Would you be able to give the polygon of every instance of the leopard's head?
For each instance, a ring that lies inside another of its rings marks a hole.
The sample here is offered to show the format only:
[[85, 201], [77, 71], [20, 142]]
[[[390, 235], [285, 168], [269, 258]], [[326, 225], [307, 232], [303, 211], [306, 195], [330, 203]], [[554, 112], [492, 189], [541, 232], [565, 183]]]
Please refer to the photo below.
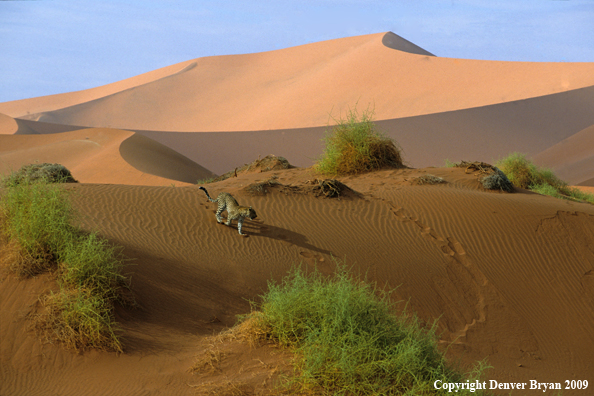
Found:
[[253, 210], [251, 206], [248, 209], [248, 215], [247, 217], [251, 220], [255, 219], [257, 216], [257, 215], [254, 209]]

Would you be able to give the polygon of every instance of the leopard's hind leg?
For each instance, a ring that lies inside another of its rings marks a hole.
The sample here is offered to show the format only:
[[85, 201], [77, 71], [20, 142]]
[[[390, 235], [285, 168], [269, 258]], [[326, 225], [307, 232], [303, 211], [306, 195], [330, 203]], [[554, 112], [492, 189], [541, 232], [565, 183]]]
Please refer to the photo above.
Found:
[[221, 223], [222, 221], [221, 213], [226, 209], [226, 205], [219, 205], [217, 210], [216, 213], [216, 218], [218, 223]]

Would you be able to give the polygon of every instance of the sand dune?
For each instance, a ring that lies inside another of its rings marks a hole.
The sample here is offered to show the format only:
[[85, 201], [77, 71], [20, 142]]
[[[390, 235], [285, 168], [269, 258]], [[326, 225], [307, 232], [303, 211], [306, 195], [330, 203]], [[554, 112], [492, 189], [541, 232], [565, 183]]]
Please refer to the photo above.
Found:
[[[126, 353], [119, 355], [95, 351], [73, 353], [53, 344], [42, 344], [28, 328], [27, 314], [36, 309], [38, 296], [57, 287], [50, 275], [19, 281], [0, 267], [0, 395], [123, 395], [194, 395], [206, 381], [242, 382], [254, 394], [270, 370], [288, 359], [266, 349], [235, 346], [226, 359], [231, 367], [211, 377], [190, 374], [188, 369], [208, 345], [208, 336], [234, 324], [236, 315], [246, 313], [271, 280], [280, 280], [295, 263], [330, 274], [335, 268], [333, 257], [344, 258], [354, 271], [395, 290], [394, 299], [404, 301], [428, 325], [437, 319], [441, 343], [450, 358], [465, 365], [484, 358], [493, 366], [485, 378], [506, 382], [588, 380], [594, 386], [594, 206], [543, 196], [519, 189], [515, 194], [483, 191], [475, 176], [457, 168], [440, 168], [446, 159], [491, 162], [513, 151], [524, 152], [571, 183], [594, 187], [594, 64], [498, 62], [440, 58], [392, 33], [338, 39], [265, 53], [195, 59], [98, 88], [0, 104], [0, 175], [31, 162], [60, 162], [70, 169], [81, 184], [67, 186], [83, 216], [83, 225], [122, 245], [133, 261], [128, 267], [138, 308], [117, 308], [117, 320], [122, 326]], [[307, 192], [307, 181], [318, 177], [310, 167], [241, 175], [207, 186], [212, 196], [223, 190], [257, 209], [258, 219], [243, 224], [249, 238], [238, 237], [237, 230], [215, 224], [214, 207], [193, 184], [270, 154], [286, 157], [294, 166], [309, 167], [320, 154], [329, 111], [336, 116], [358, 102], [360, 110], [374, 103], [378, 127], [402, 145], [408, 165], [419, 169], [386, 170], [339, 179], [362, 195], [335, 200], [318, 198]], [[274, 176], [282, 185], [256, 196], [248, 192], [248, 186]], [[415, 185], [414, 179], [429, 173], [445, 178], [446, 185]], [[568, 391], [564, 395], [585, 395], [584, 391]]]
[[14, 135], [0, 134], [0, 175], [5, 175], [29, 163], [40, 162], [61, 163], [69, 169], [77, 180], [84, 183], [116, 183], [138, 185], [162, 185], [196, 183], [197, 180], [213, 177], [215, 175], [211, 172], [171, 149], [143, 136], [137, 136], [134, 132], [102, 128], [94, 128], [62, 133], [37, 135]]
[[17, 123], [13, 118], [6, 115], [0, 113], [0, 134], [15, 134], [18, 130], [19, 127]]
[[534, 156], [534, 160], [538, 164], [552, 168], [555, 172], [557, 176], [571, 184], [576, 184], [594, 187], [594, 125], [593, 125], [565, 139], [553, 146]]
[[[377, 121], [378, 127], [402, 146], [407, 163], [413, 167], [442, 166], [447, 158], [452, 161], [468, 160], [478, 160], [492, 163], [514, 151], [519, 151], [531, 156], [539, 153], [579, 132], [594, 122], [594, 86], [582, 89], [513, 102], [450, 112], [390, 120]], [[328, 127], [285, 130], [217, 133], [182, 133], [147, 131], [139, 132], [177, 151], [219, 174], [251, 161], [259, 155], [275, 154], [285, 156], [293, 165], [310, 167], [323, 151], [322, 138]], [[562, 175], [577, 183], [594, 177], [594, 167], [568, 168]], [[556, 162], [544, 158], [542, 165], [555, 168]], [[570, 150], [564, 152], [565, 161], [571, 161], [574, 156]]]
[[173, 66], [159, 73], [167, 75], [149, 82], [148, 78], [140, 76], [134, 81], [126, 80], [103, 90], [97, 89], [101, 93], [114, 92], [91, 100], [90, 96], [61, 109], [41, 111], [26, 102], [0, 104], [0, 112], [13, 116], [21, 116], [36, 120], [71, 125], [169, 131], [240, 131], [312, 127], [328, 124], [330, 112], [336, 117], [358, 103], [360, 107], [374, 106], [377, 120], [391, 119], [444, 112], [519, 100], [581, 88], [594, 85], [594, 63], [543, 63], [486, 61], [443, 58], [400, 51], [386, 46], [382, 41], [391, 41], [394, 33], [382, 33], [327, 41], [262, 53], [194, 59], [195, 67], [188, 69], [189, 62], [177, 65], [177, 69], [186, 69], [183, 73], [172, 74]]
[[[522, 152], [535, 158], [539, 164], [560, 172], [559, 177], [573, 184], [590, 185], [588, 180], [594, 178], [594, 166], [587, 165], [591, 130], [586, 128], [594, 123], [594, 112], [591, 105], [594, 101], [594, 86], [580, 89], [518, 101], [442, 113], [388, 120], [377, 121], [378, 127], [402, 146], [408, 165], [412, 167], [442, 166], [446, 161], [477, 160], [492, 163], [514, 151]], [[321, 154], [323, 149], [322, 138], [329, 127], [317, 127], [263, 131], [221, 132], [209, 132], [195, 133], [135, 130], [140, 133], [176, 151], [216, 173], [221, 174], [267, 154], [282, 155], [296, 166], [309, 167]], [[54, 133], [71, 130], [80, 127], [17, 119], [19, 133]], [[552, 149], [555, 154], [543, 155]], [[562, 142], [566, 140], [576, 143], [566, 144]], [[556, 150], [557, 144], [564, 150]], [[576, 162], [574, 166], [564, 165]]]
[[188, 61], [165, 67], [124, 80], [102, 86], [85, 90], [45, 96], [8, 102], [0, 103], [0, 113], [4, 113], [14, 117], [25, 117], [35, 113], [51, 111], [87, 102], [123, 91], [141, 85], [146, 84], [190, 69], [195, 65], [193, 60]]
[[[54, 345], [40, 345], [32, 334], [22, 332], [25, 320], [2, 320], [3, 395], [27, 388], [32, 395], [50, 391], [65, 394], [157, 394], [166, 386], [170, 395], [195, 394], [189, 384], [199, 384], [202, 378], [188, 373], [203, 337], [234, 322], [234, 315], [249, 311], [248, 299], [254, 299], [265, 290], [268, 280], [281, 278], [296, 262], [329, 274], [334, 268], [332, 257], [343, 258], [371, 280], [397, 288], [395, 299], [402, 299], [428, 323], [437, 318], [444, 345], [451, 343], [449, 357], [467, 362], [486, 357], [493, 367], [487, 377], [501, 381], [563, 382], [567, 379], [594, 379], [591, 357], [594, 353], [594, 279], [591, 274], [594, 263], [594, 208], [590, 205], [559, 200], [530, 193], [503, 194], [482, 191], [474, 175], [466, 175], [462, 169], [435, 169], [421, 170], [392, 170], [341, 179], [364, 196], [334, 201], [272, 187], [266, 196], [250, 196], [244, 188], [275, 173], [283, 185], [302, 186], [312, 176], [306, 168], [247, 175], [208, 185], [210, 192], [227, 191], [258, 209], [259, 219], [244, 224], [250, 238], [240, 238], [234, 229], [216, 225], [212, 205], [196, 187], [179, 188], [108, 185], [74, 185], [76, 204], [85, 214], [85, 227], [98, 228], [105, 236], [125, 246], [127, 254], [137, 259], [130, 268], [139, 309], [118, 310], [118, 319], [125, 331], [127, 352], [121, 356], [96, 352], [75, 355]], [[35, 293], [52, 286], [46, 279], [16, 282], [9, 277], [2, 281], [2, 315], [26, 313]], [[416, 186], [410, 182], [427, 172], [446, 178], [448, 185]], [[583, 393], [564, 391], [569, 396]]]

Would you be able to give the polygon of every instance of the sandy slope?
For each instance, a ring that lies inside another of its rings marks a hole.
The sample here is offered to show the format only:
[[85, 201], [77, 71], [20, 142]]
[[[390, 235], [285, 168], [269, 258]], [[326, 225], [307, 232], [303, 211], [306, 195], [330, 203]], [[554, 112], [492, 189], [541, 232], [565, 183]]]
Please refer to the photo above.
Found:
[[594, 187], [594, 125], [593, 125], [565, 139], [553, 146], [534, 156], [535, 162], [554, 169], [557, 176], [571, 184], [577, 184]]
[[127, 131], [103, 128], [94, 128], [62, 133], [52, 134], [18, 135], [0, 134], [0, 175], [5, 175], [28, 163], [41, 162], [60, 163], [67, 167], [79, 182], [134, 184], [132, 185], [170, 185], [175, 182], [185, 184], [214, 176], [211, 172], [171, 149], [143, 136]]
[[[389, 120], [377, 121], [378, 127], [402, 146], [408, 164], [413, 167], [442, 166], [446, 161], [479, 160], [492, 163], [514, 151], [519, 151], [531, 156], [541, 153], [567, 139], [584, 143], [564, 145], [561, 151], [555, 149], [556, 154], [537, 157], [539, 164], [561, 172], [560, 176], [572, 183], [591, 185], [594, 177], [594, 166], [565, 166], [584, 157], [591, 146], [588, 140], [589, 130], [581, 131], [594, 123], [594, 86], [565, 92], [499, 104], [455, 111]], [[281, 155], [297, 166], [311, 166], [323, 151], [322, 138], [328, 127], [315, 127], [264, 131], [183, 133], [179, 132], [147, 131], [136, 130], [141, 134], [167, 146], [216, 173], [221, 174], [261, 156], [271, 154]], [[17, 119], [19, 133], [35, 133], [42, 134], [73, 130], [72, 126]]]
[[85, 90], [45, 96], [1, 103], [1, 108], [0, 112], [16, 117], [25, 116], [34, 113], [57, 110], [63, 108], [94, 100], [103, 97], [115, 94], [115, 93], [164, 78], [186, 70], [194, 66], [194, 61], [188, 61], [165, 67], [124, 80], [98, 87]]
[[[546, 383], [585, 378], [593, 383], [594, 329], [594, 207], [530, 193], [503, 194], [482, 191], [474, 176], [453, 168], [441, 169], [383, 171], [341, 180], [364, 195], [340, 200], [321, 199], [298, 191], [312, 175], [304, 169], [245, 175], [207, 186], [212, 195], [224, 190], [255, 207], [260, 218], [244, 226], [250, 237], [239, 237], [236, 230], [215, 224], [214, 207], [196, 187], [177, 188], [110, 185], [75, 185], [76, 204], [84, 212], [86, 227], [98, 228], [105, 236], [125, 246], [127, 254], [137, 259], [129, 270], [140, 309], [119, 310], [118, 316], [126, 335], [127, 353], [121, 356], [96, 352], [75, 355], [54, 345], [40, 345], [31, 334], [21, 332], [35, 294], [52, 286], [45, 278], [18, 282], [8, 277], [2, 281], [2, 394], [58, 392], [63, 395], [106, 394], [158, 394], [166, 388], [170, 395], [191, 395], [204, 378], [186, 371], [204, 348], [200, 341], [208, 334], [234, 322], [234, 315], [249, 311], [246, 299], [256, 299], [271, 279], [279, 280], [296, 262], [329, 274], [335, 268], [331, 257], [345, 258], [355, 271], [366, 273], [370, 280], [398, 288], [395, 298], [406, 300], [426, 323], [438, 319], [444, 345], [451, 343], [449, 357], [467, 362], [485, 357], [493, 367], [487, 379], [528, 382], [532, 378]], [[264, 180], [274, 174], [280, 183], [298, 188], [270, 189], [266, 196], [250, 196], [245, 189], [250, 183]], [[430, 186], [412, 185], [415, 178], [426, 173], [443, 176], [449, 184]], [[251, 364], [244, 352], [235, 351], [227, 360]], [[564, 395], [584, 394], [566, 391]]]
[[4, 114], [0, 113], [0, 134], [14, 134], [18, 131], [19, 127], [15, 119]]
[[106, 96], [81, 94], [80, 101], [58, 110], [54, 108], [42, 110], [41, 100], [0, 103], [0, 111], [15, 117], [31, 113], [27, 118], [63, 124], [131, 129], [178, 131], [236, 131], [306, 127], [327, 125], [330, 113], [336, 117], [357, 103], [362, 107], [372, 104], [379, 120], [414, 116], [462, 109], [535, 97], [594, 85], [594, 63], [543, 63], [486, 61], [443, 58], [396, 50], [385, 45], [385, 36], [394, 33], [382, 33], [326, 41], [279, 50], [253, 54], [199, 58], [176, 66], [179, 73], [170, 74], [174, 67], [159, 72], [163, 77], [156, 79], [140, 76], [133, 81], [127, 80], [97, 91]]

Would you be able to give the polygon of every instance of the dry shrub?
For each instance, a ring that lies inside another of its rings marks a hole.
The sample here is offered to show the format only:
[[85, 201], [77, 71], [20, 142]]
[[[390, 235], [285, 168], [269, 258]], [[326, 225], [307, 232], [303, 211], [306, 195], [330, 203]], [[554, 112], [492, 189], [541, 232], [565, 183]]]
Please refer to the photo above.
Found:
[[262, 319], [263, 316], [261, 312], [254, 311], [243, 318], [241, 322], [235, 326], [221, 333], [215, 337], [215, 342], [234, 341], [239, 341], [247, 344], [252, 348], [259, 346], [263, 341], [267, 340], [269, 330], [264, 323]]
[[206, 350], [203, 354], [199, 356], [194, 364], [190, 369], [191, 372], [212, 374], [220, 372], [220, 365], [222, 360], [226, 355], [213, 345], [212, 345], [210, 349]]
[[221, 181], [232, 177], [236, 177], [242, 173], [251, 173], [264, 172], [294, 168], [288, 161], [287, 159], [281, 156], [276, 156], [271, 154], [244, 165], [215, 178], [198, 181], [198, 184], [203, 184]]
[[46, 309], [44, 313], [33, 315], [33, 326], [46, 342], [61, 341], [68, 349], [85, 349], [92, 348], [110, 351], [123, 352], [122, 344], [116, 334], [118, 328], [113, 315], [113, 307], [107, 306], [102, 299], [94, 295], [90, 291], [83, 289], [62, 289], [58, 292], [49, 294], [40, 298], [41, 304]]
[[514, 185], [508, 178], [505, 173], [501, 171], [498, 167], [479, 161], [472, 162], [463, 161], [453, 166], [465, 168], [465, 173], [478, 172], [478, 179], [485, 189], [498, 190], [504, 191], [510, 193], [514, 192]]
[[264, 195], [268, 193], [267, 187], [283, 186], [282, 184], [275, 180], [278, 177], [274, 176], [262, 182], [253, 183], [245, 187], [245, 190], [252, 195]]
[[329, 198], [338, 198], [342, 195], [347, 192], [358, 194], [349, 187], [343, 183], [337, 180], [333, 179], [314, 179], [306, 181], [309, 184], [313, 184], [312, 191], [317, 197], [322, 196]]
[[434, 175], [428, 174], [427, 174], [414, 179], [412, 183], [418, 185], [424, 185], [428, 184], [431, 185], [445, 183], [447, 182], [442, 178]]

